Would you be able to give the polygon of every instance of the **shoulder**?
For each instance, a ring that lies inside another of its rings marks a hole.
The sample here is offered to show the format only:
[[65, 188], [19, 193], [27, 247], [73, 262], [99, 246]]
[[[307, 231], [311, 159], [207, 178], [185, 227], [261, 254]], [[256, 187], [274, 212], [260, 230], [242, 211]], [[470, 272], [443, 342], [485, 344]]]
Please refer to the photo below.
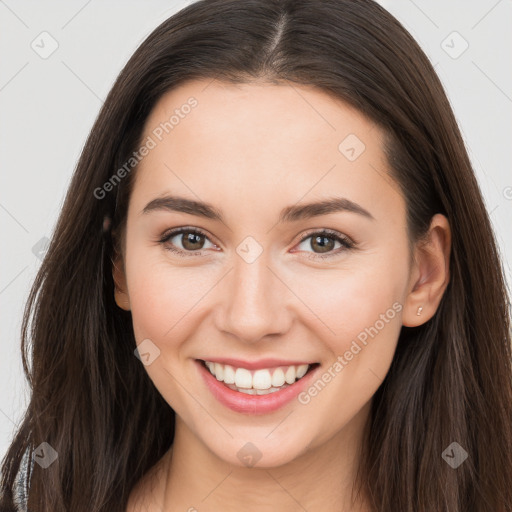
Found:
[[23, 455], [18, 473], [15, 480], [13, 490], [13, 500], [16, 507], [16, 512], [27, 512], [28, 490], [29, 492], [30, 479], [32, 472], [34, 461], [32, 457], [32, 453], [30, 447], [28, 447]]

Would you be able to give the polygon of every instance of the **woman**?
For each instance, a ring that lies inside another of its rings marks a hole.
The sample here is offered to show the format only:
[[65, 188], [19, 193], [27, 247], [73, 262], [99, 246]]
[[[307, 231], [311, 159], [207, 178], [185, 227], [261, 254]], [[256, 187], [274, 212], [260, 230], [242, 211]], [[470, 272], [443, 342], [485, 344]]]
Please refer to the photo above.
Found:
[[450, 105], [429, 60], [399, 22], [373, 1], [203, 0], [184, 9], [159, 26], [138, 49], [118, 77], [96, 121], [79, 162], [47, 254], [28, 301], [23, 328], [23, 350], [30, 338], [32, 369], [23, 362], [33, 390], [30, 405], [4, 461], [1, 506], [5, 510], [29, 510], [118, 511], [165, 510], [512, 511], [512, 378], [509, 320], [503, 274], [490, 222]]

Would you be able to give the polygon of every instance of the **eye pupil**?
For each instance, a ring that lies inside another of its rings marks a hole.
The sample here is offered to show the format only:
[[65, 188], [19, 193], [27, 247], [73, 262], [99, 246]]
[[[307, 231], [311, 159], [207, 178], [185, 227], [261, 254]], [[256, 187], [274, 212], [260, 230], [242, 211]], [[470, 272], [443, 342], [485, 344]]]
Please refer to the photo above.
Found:
[[[312, 238], [312, 240], [311, 245], [314, 250], [314, 247], [315, 243], [320, 249], [319, 253], [320, 252], [327, 252], [333, 249], [334, 244], [335, 242], [331, 238], [324, 236], [317, 236]], [[330, 241], [326, 244], [325, 244], [324, 240], [326, 240]]]

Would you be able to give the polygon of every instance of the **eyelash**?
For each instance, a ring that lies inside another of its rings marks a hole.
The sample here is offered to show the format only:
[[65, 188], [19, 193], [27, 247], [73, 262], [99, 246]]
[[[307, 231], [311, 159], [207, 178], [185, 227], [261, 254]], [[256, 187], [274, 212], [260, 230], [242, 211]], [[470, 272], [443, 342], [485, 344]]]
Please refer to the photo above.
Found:
[[[309, 238], [316, 236], [323, 236], [334, 239], [336, 241], [340, 242], [344, 249], [345, 250], [354, 248], [356, 244], [347, 237], [333, 230], [327, 229], [321, 229], [323, 230], [309, 232], [297, 243], [300, 244]], [[183, 227], [166, 232], [158, 241], [160, 244], [165, 245], [171, 239], [177, 235], [185, 233], [190, 233], [205, 236], [203, 237], [208, 238], [208, 234], [197, 228], [191, 228]], [[171, 245], [166, 245], [165, 249], [182, 256], [202, 254], [202, 251], [185, 251], [178, 249]], [[310, 253], [315, 255], [314, 259], [318, 258], [322, 259], [334, 257], [341, 253], [340, 247], [337, 251], [326, 254]]]

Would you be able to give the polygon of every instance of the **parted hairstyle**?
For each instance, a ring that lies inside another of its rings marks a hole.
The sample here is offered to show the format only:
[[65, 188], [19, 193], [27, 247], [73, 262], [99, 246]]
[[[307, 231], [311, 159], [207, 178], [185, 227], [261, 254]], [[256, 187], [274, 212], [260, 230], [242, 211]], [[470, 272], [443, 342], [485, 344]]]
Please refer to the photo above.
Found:
[[[434, 213], [445, 214], [451, 226], [450, 281], [435, 315], [420, 327], [402, 327], [391, 368], [373, 397], [356, 485], [370, 499], [371, 512], [512, 512], [512, 386], [510, 316], [504, 274], [490, 220], [450, 103], [428, 58], [404, 27], [387, 11], [372, 0], [201, 0], [184, 8], [157, 27], [138, 48], [118, 76], [92, 128], [77, 165], [49, 246], [26, 303], [21, 335], [23, 368], [30, 385], [30, 403], [2, 463], [0, 511], [14, 511], [12, 490], [23, 454], [47, 441], [59, 456], [46, 470], [35, 463], [30, 482], [29, 509], [33, 512], [124, 512], [133, 486], [163, 455], [173, 443], [175, 412], [163, 399], [134, 354], [135, 344], [131, 314], [115, 305], [112, 261], [118, 238], [112, 235], [126, 229], [127, 207], [137, 166], [99, 199], [97, 192], [139, 147], [145, 122], [161, 95], [187, 81], [204, 78], [239, 83], [287, 81], [312, 86], [356, 108], [386, 133], [385, 152], [391, 176], [399, 185], [406, 202], [408, 235], [412, 244], [424, 236]], [[456, 470], [444, 461], [441, 453], [455, 441], [469, 454]]]

